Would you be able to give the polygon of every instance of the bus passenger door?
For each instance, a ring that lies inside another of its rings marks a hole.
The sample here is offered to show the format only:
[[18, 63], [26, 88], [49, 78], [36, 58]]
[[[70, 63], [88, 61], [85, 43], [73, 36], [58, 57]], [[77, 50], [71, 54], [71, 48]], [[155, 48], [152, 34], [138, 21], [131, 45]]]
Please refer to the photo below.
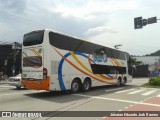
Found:
[[[70, 74], [69, 71], [70, 73], [69, 68], [69, 64], [66, 62], [64, 62], [62, 68], [62, 72], [61, 70], [62, 74], [62, 78], [58, 78], [61, 80], [61, 85], [60, 84], [61, 90], [68, 90], [70, 88], [70, 84], [69, 77]], [[62, 84], [64, 84], [64, 88], [62, 85]]]

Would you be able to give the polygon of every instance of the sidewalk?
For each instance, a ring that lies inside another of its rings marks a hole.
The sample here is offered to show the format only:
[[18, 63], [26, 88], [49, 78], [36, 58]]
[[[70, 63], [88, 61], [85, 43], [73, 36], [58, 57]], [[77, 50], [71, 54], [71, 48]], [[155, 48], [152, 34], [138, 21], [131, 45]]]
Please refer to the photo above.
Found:
[[160, 117], [153, 117], [147, 116], [149, 112], [152, 112], [156, 114], [158, 110], [158, 115], [160, 115], [160, 97], [154, 97], [156, 96], [152, 97], [142, 102], [142, 104], [136, 104], [127, 108], [128, 109], [122, 110], [125, 112], [129, 111], [138, 112], [138, 111], [140, 112], [144, 112], [143, 116], [141, 117], [137, 116], [139, 117], [107, 117], [102, 120], [160, 120]]

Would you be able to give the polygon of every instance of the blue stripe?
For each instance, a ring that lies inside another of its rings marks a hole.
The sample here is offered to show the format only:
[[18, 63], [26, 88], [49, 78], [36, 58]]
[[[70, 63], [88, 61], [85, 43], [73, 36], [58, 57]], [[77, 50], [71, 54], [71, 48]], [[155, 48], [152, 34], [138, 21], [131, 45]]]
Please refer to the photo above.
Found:
[[[62, 91], [65, 90], [66, 90], [63, 80], [62, 73], [62, 68], [64, 61], [64, 59], [62, 58], [59, 64], [58, 68], [58, 72], [59, 84]], [[88, 59], [88, 56], [82, 53], [78, 52], [75, 52], [73, 53], [84, 57]], [[70, 56], [72, 54], [68, 53], [63, 56], [66, 58]], [[104, 74], [107, 76], [111, 78], [112, 78], [114, 77], [107, 74]], [[97, 64], [91, 59], [90, 59], [92, 63]]]
[[[62, 91], [65, 90], [67, 89], [65, 88], [62, 76], [62, 68], [64, 61], [64, 59], [62, 58], [59, 64], [58, 71], [59, 84]], [[68, 53], [63, 56], [66, 58], [71, 55], [70, 54], [70, 53]]]

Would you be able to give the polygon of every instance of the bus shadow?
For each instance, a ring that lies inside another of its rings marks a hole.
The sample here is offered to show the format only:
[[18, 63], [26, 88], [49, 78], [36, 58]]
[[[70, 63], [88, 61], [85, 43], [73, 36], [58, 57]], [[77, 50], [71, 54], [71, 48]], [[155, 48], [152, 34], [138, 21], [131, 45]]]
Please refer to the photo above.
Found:
[[10, 90], [18, 91], [29, 90], [26, 88], [18, 88], [14, 87], [16, 88], [10, 88]]
[[[81, 92], [76, 94], [83, 94], [81, 95], [71, 94], [70, 91], [56, 92], [51, 92], [45, 91], [45, 92], [29, 93], [25, 94], [25, 96], [26, 96], [34, 98], [43, 100], [52, 102], [61, 103], [65, 103], [73, 101], [76, 101], [84, 99], [89, 99], [90, 97], [88, 96], [99, 96], [109, 94], [111, 94], [118, 91], [125, 90], [137, 87], [138, 86], [132, 85], [125, 85], [127, 86], [119, 87], [111, 86], [107, 86], [95, 87], [91, 89], [91, 90], [87, 92]], [[109, 90], [109, 92], [105, 92], [105, 90]]]
[[52, 102], [61, 103], [65, 103], [73, 101], [80, 100], [88, 97], [74, 96], [73, 97], [73, 93], [72, 95], [69, 91], [59, 92], [50, 92], [46, 91], [46, 92], [30, 93], [24, 95], [30, 97], [43, 100]]

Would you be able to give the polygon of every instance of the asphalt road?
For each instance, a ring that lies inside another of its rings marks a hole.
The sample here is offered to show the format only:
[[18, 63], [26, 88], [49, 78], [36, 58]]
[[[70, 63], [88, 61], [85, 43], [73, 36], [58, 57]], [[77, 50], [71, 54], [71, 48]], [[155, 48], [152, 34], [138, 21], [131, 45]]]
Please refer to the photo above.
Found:
[[[65, 119], [72, 120], [78, 119], [80, 120], [85, 119], [100, 120], [107, 119], [105, 120], [115, 119], [119, 119], [119, 117], [110, 117], [100, 116], [94, 117], [96, 116], [96, 112], [86, 112], [86, 116], [87, 115], [91, 117], [84, 118], [84, 116], [80, 117], [59, 117], [65, 115], [66, 111], [77, 111], [79, 112], [70, 112], [71, 115], [81, 114], [84, 111], [160, 111], [160, 89], [155, 89], [143, 88], [139, 87], [140, 85], [145, 83], [148, 82], [148, 78], [140, 78], [138, 79], [133, 79], [133, 82], [123, 87], [106, 86], [94, 88], [87, 92], [75, 94], [69, 94], [69, 92], [52, 92], [42, 91], [28, 90], [23, 88], [19, 90], [18, 91], [15, 87], [9, 86], [5, 84], [0, 84], [0, 111], [4, 111], [2, 112], [9, 111], [46, 111], [48, 112], [44, 113], [47, 117], [38, 118], [36, 117], [22, 118], [25, 119], [30, 120], [34, 119], [56, 120], [60, 120]], [[49, 117], [51, 115], [55, 115], [57, 117]], [[158, 117], [154, 117], [154, 120], [159, 119]], [[19, 118], [14, 118], [15, 120], [19, 119], [23, 119], [18, 117]], [[61, 112], [55, 113], [55, 111], [63, 111]], [[3, 117], [2, 119], [8, 119], [7, 117]], [[147, 117], [146, 119], [147, 119], [151, 117]]]

